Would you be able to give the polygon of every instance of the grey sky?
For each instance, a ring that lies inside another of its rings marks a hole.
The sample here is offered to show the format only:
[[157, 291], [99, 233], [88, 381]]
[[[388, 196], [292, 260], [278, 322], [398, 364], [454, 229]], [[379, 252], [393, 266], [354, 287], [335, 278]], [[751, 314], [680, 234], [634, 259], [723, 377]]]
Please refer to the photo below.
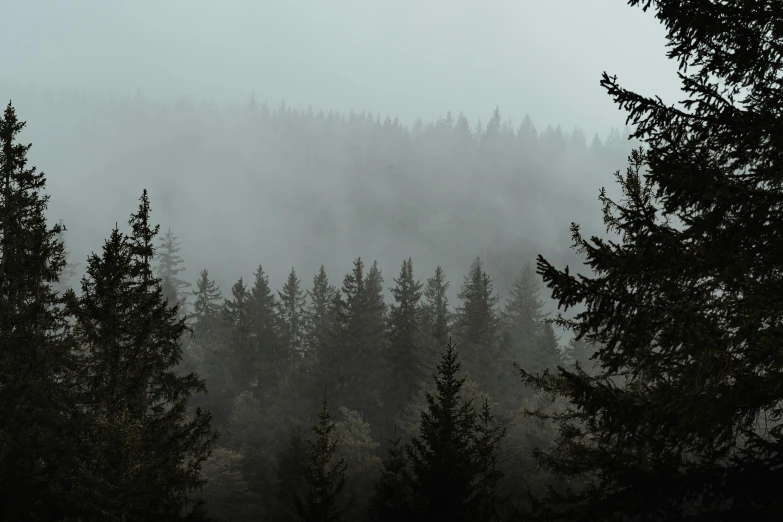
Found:
[[664, 31], [651, 14], [627, 6], [625, 0], [457, 0], [220, 0], [137, 0], [131, 1], [87, 0], [0, 1], [0, 49], [0, 83], [17, 89], [31, 82], [45, 88], [77, 88], [95, 93], [132, 94], [138, 89], [149, 98], [175, 98], [186, 94], [194, 100], [243, 101], [252, 93], [275, 104], [284, 98], [290, 106], [347, 111], [351, 108], [396, 115], [408, 123], [420, 115], [426, 122], [449, 111], [463, 111], [472, 120], [488, 118], [496, 104], [517, 123], [527, 111], [538, 126], [561, 124], [567, 129], [578, 125], [590, 133], [624, 123], [624, 118], [598, 85], [602, 69], [619, 76], [625, 85], [674, 103], [679, 95], [674, 63], [666, 61]]

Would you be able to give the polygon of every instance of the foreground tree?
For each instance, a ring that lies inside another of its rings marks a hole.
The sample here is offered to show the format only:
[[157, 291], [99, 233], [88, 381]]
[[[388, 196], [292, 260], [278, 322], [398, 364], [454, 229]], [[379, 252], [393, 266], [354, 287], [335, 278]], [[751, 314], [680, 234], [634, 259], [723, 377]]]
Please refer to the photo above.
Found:
[[80, 456], [79, 491], [89, 519], [148, 520], [151, 516], [165, 520], [177, 520], [194, 497], [194, 491], [204, 483], [200, 473], [202, 463], [208, 458], [217, 434], [210, 429], [210, 415], [197, 410], [192, 418], [187, 417], [187, 403], [192, 394], [206, 392], [204, 381], [194, 374], [179, 376], [174, 371], [182, 356], [181, 340], [186, 327], [175, 304], [173, 308], [163, 295], [160, 280], [152, 276], [152, 241], [157, 231], [149, 222], [149, 203], [145, 190], [138, 211], [131, 219], [132, 235], [126, 236], [115, 229], [104, 246], [102, 255], [93, 254], [89, 259], [80, 297], [69, 294], [69, 307], [76, 319], [75, 332], [82, 350], [80, 371], [82, 407], [91, 420], [84, 434]]
[[541, 461], [557, 472], [591, 478], [586, 489], [551, 496], [537, 512], [541, 520], [780, 520], [783, 510], [777, 485], [782, 479], [783, 359], [779, 343], [783, 335], [783, 252], [779, 247], [783, 227], [781, 185], [782, 127], [783, 5], [773, 0], [653, 1], [629, 0], [630, 5], [654, 6], [668, 33], [669, 57], [680, 60], [682, 88], [690, 96], [683, 108], [667, 107], [661, 101], [624, 90], [605, 73], [601, 82], [620, 107], [630, 111], [629, 119], [647, 147], [633, 152], [626, 175], [616, 174], [625, 199], [618, 204], [601, 191], [606, 223], [621, 241], [583, 240], [577, 225], [572, 225], [574, 243], [596, 275], [578, 277], [556, 269], [539, 256], [538, 269], [563, 310], [581, 303], [587, 308], [572, 321], [559, 319], [578, 336], [601, 346], [594, 357], [600, 365], [594, 378], [577, 369], [539, 378], [525, 373], [526, 381], [569, 398], [573, 411], [564, 418], [558, 448], [540, 455]]
[[319, 422], [312, 428], [316, 437], [314, 441], [308, 441], [308, 451], [305, 466], [305, 482], [304, 491], [295, 497], [295, 501], [298, 515], [303, 522], [335, 522], [342, 519], [342, 494], [346, 481], [345, 477], [347, 464], [344, 460], [336, 458], [337, 446], [337, 441], [333, 434], [335, 426], [325, 397], [319, 417]]
[[0, 518], [7, 520], [49, 519], [60, 516], [72, 485], [70, 479], [74, 428], [80, 421], [74, 416], [70, 356], [72, 345], [64, 313], [55, 291], [61, 273], [66, 265], [65, 249], [60, 237], [62, 226], [48, 227], [45, 217], [48, 197], [42, 194], [46, 181], [44, 174], [27, 165], [27, 154], [31, 146], [17, 143], [17, 138], [26, 123], [18, 120], [14, 109], [9, 102], [0, 122]]

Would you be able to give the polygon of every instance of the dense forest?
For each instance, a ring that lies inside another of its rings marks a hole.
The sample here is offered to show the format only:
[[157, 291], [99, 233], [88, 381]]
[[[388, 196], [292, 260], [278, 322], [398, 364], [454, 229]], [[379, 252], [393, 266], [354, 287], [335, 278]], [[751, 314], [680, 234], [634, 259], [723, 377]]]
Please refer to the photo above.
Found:
[[[362, 113], [343, 115], [255, 103], [227, 109], [149, 103], [139, 97], [111, 101], [30, 92], [5, 108], [0, 123], [0, 516], [3, 520], [84, 521], [513, 521], [781, 520], [783, 337], [781, 287], [781, 139], [783, 7], [771, 0], [628, 0], [664, 23], [687, 101], [675, 106], [625, 89], [605, 72], [599, 84], [628, 115], [628, 129], [603, 139], [551, 126], [539, 133], [528, 117], [516, 128], [497, 111], [484, 124], [448, 114], [436, 122], [406, 128], [400, 121]], [[51, 181], [33, 165], [18, 107], [29, 107], [31, 127], [42, 121], [37, 162], [63, 166], [68, 180]], [[102, 189], [101, 168], [119, 172], [122, 199], [90, 199]], [[586, 189], [597, 191], [606, 234], [582, 232], [598, 227]], [[603, 171], [615, 171], [615, 188], [600, 188]], [[58, 110], [69, 131], [45, 124]], [[557, 229], [574, 215], [569, 237]], [[136, 207], [117, 208], [131, 193]], [[564, 247], [544, 248], [554, 236]], [[276, 244], [263, 241], [275, 229]]]

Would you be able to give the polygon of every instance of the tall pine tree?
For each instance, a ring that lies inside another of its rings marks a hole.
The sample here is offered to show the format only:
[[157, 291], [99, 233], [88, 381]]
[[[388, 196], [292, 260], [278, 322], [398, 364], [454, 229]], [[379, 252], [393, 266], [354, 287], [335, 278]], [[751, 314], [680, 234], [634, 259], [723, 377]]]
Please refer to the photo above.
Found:
[[389, 319], [389, 341], [386, 355], [388, 372], [385, 401], [388, 405], [385, 415], [387, 422], [395, 422], [403, 411], [404, 407], [409, 404], [424, 378], [422, 357], [423, 351], [421, 344], [422, 338], [418, 315], [422, 284], [414, 279], [412, 261], [410, 258], [403, 262], [399, 277], [395, 281], [396, 285], [391, 291], [395, 302], [390, 306]]
[[781, 221], [781, 104], [780, 72], [783, 68], [783, 5], [773, 0], [655, 1], [628, 0], [630, 5], [654, 6], [658, 20], [666, 26], [670, 58], [679, 60], [681, 85], [689, 100], [678, 108], [621, 88], [616, 78], [603, 74], [602, 85], [620, 107], [629, 111], [629, 120], [646, 146], [632, 153], [625, 175], [616, 174], [624, 199], [615, 203], [602, 189], [600, 196], [608, 229], [619, 234], [620, 240], [584, 239], [577, 225], [571, 225], [575, 245], [594, 274], [587, 276], [560, 271], [539, 256], [538, 269], [563, 310], [581, 303], [586, 307], [573, 321], [561, 320], [581, 338], [599, 345], [597, 376], [569, 370], [549, 379], [525, 378], [547, 390], [561, 394], [572, 402], [557, 449], [541, 455], [543, 464], [572, 476], [587, 472], [588, 488], [550, 497], [539, 513], [540, 519], [665, 520], [776, 520], [783, 517], [778, 485], [781, 481], [783, 370], [780, 343], [783, 333]]
[[74, 408], [71, 372], [75, 370], [71, 362], [72, 340], [64, 312], [55, 290], [66, 263], [64, 246], [60, 238], [61, 226], [48, 227], [45, 216], [49, 196], [43, 194], [46, 183], [45, 175], [27, 164], [27, 154], [31, 148], [16, 141], [26, 123], [18, 120], [14, 107], [9, 102], [0, 121], [0, 518], [8, 520], [53, 519], [62, 515], [73, 485], [71, 481], [73, 448], [77, 445], [75, 428], [81, 421]]
[[303, 355], [305, 343], [305, 318], [306, 296], [305, 291], [301, 289], [301, 283], [293, 267], [282, 290], [278, 292], [280, 311], [280, 317], [283, 329], [282, 334], [283, 345], [289, 353], [299, 358]]
[[165, 234], [160, 238], [159, 246], [156, 250], [155, 256], [157, 260], [156, 275], [161, 281], [164, 296], [171, 304], [178, 303], [181, 313], [186, 314], [187, 296], [186, 289], [192, 287], [191, 283], [179, 277], [186, 269], [181, 266], [184, 261], [179, 254], [181, 249], [179, 241], [169, 228]]
[[163, 295], [160, 280], [152, 276], [153, 240], [158, 228], [151, 226], [149, 200], [144, 190], [138, 212], [130, 218], [131, 236], [126, 236], [114, 229], [100, 256], [90, 256], [80, 298], [70, 294], [70, 306], [77, 320], [75, 329], [83, 351], [83, 404], [93, 420], [86, 437], [87, 452], [82, 463], [81, 484], [91, 489], [80, 492], [87, 497], [88, 518], [111, 516], [119, 520], [147, 520], [151, 516], [164, 519], [178, 519], [192, 499], [194, 491], [203, 484], [200, 474], [201, 463], [206, 460], [217, 435], [210, 428], [210, 415], [197, 410], [191, 419], [186, 415], [190, 394], [206, 392], [204, 381], [194, 374], [179, 376], [174, 371], [182, 356], [181, 339], [187, 327], [176, 306], [171, 307]]

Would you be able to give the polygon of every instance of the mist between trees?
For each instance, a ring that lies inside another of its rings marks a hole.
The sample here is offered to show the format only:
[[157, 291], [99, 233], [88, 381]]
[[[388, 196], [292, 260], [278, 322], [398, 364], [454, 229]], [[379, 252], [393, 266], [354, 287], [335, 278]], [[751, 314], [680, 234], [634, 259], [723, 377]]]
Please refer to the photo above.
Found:
[[[108, 102], [53, 96], [24, 98], [33, 115], [65, 126], [42, 123], [40, 161], [79, 175], [48, 179], [30, 163], [32, 147], [19, 139], [25, 125], [10, 102], [0, 121], [0, 511], [4, 520], [209, 520], [397, 521], [588, 520], [780, 520], [783, 358], [781, 354], [781, 84], [783, 7], [773, 1], [630, 2], [652, 10], [668, 31], [669, 57], [680, 61], [683, 89], [690, 101], [677, 108], [624, 89], [615, 77], [603, 74], [600, 85], [628, 115], [635, 133], [588, 141], [580, 131], [536, 130], [529, 118], [516, 128], [496, 111], [484, 124], [453, 115], [408, 129], [395, 120], [366, 114], [336, 115], [250, 104], [227, 109], [146, 103], [141, 97]], [[598, 222], [587, 214], [595, 198], [582, 192], [624, 157], [614, 189], [598, 192], [607, 238], [583, 233]], [[551, 314], [541, 296], [542, 280], [561, 313]], [[160, 219], [146, 188], [159, 192]], [[586, 223], [558, 231], [574, 215]]]

